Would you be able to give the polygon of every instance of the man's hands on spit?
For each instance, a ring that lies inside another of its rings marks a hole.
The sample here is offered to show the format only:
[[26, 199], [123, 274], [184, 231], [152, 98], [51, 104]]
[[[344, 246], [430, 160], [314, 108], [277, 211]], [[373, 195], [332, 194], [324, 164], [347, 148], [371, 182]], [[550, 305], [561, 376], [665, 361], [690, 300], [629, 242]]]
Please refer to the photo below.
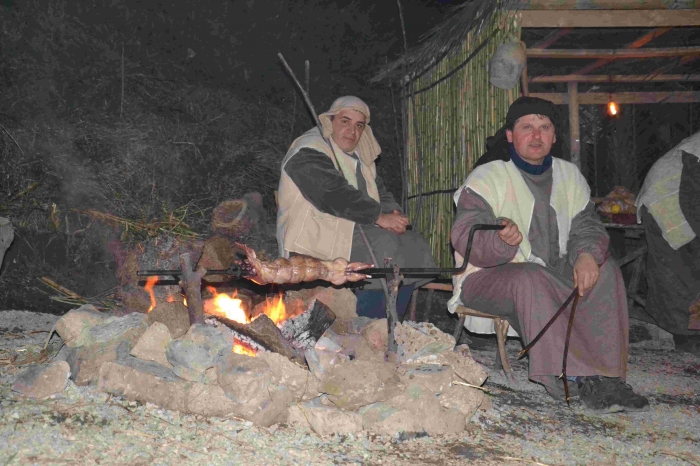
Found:
[[406, 231], [406, 227], [409, 225], [409, 221], [407, 217], [402, 214], [397, 210], [395, 210], [391, 213], [385, 214], [380, 214], [379, 218], [374, 222], [380, 227], [391, 231], [398, 234], [402, 234]]
[[523, 236], [518, 227], [514, 222], [509, 219], [504, 219], [499, 223], [506, 227], [498, 231], [498, 236], [507, 244], [511, 246], [518, 246], [522, 242]]
[[593, 256], [589, 253], [581, 253], [578, 257], [574, 265], [574, 270], [573, 270], [575, 286], [579, 288], [579, 296], [583, 297], [585, 293], [595, 285], [599, 277], [599, 272], [600, 268]]

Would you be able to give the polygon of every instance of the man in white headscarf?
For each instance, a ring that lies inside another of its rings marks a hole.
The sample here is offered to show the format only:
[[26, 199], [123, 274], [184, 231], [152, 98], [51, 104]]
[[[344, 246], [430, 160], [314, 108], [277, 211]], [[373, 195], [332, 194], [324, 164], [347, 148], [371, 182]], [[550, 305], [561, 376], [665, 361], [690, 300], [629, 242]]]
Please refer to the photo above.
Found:
[[[407, 229], [409, 221], [376, 172], [375, 162], [381, 150], [371, 130], [369, 107], [360, 99], [353, 96], [337, 98], [328, 111], [318, 116], [323, 128], [323, 138], [317, 128], [313, 128], [294, 141], [283, 161], [279, 189], [279, 206], [277, 222], [277, 237], [280, 255], [302, 254], [328, 260], [341, 257], [351, 261], [373, 262], [361, 238], [356, 224], [362, 225], [381, 268], [385, 257], [390, 258], [401, 267], [436, 267], [428, 243], [419, 235]], [[381, 318], [384, 314], [382, 291], [378, 291], [378, 283], [370, 281], [362, 292], [358, 292], [358, 313]], [[397, 308], [404, 308], [413, 289], [412, 285], [401, 288]]]

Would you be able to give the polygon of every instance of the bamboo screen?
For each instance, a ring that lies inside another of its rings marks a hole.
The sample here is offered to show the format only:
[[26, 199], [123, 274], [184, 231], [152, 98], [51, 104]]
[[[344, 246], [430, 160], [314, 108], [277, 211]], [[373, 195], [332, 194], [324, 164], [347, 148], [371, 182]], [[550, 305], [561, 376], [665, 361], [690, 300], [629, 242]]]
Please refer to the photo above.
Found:
[[[414, 108], [410, 97], [404, 100], [406, 155], [404, 186], [408, 216], [413, 222], [413, 228], [429, 241], [436, 261], [442, 267], [452, 267], [454, 262], [450, 241], [450, 235], [455, 209], [453, 201], [454, 192], [463, 183], [477, 159], [485, 152], [485, 141], [503, 125], [509, 105], [519, 96], [519, 86], [508, 91], [495, 88], [489, 82], [487, 65], [499, 45], [520, 38], [519, 13], [494, 14], [489, 25], [475, 38], [471, 32], [461, 49], [448, 55], [430, 71], [415, 81], [414, 86], [417, 121], [414, 121]], [[454, 71], [488, 37], [490, 41], [462, 68], [448, 78], [423, 92], [419, 92]], [[419, 191], [423, 193], [419, 216], [417, 217]], [[418, 142], [423, 156], [422, 171], [420, 167]]]

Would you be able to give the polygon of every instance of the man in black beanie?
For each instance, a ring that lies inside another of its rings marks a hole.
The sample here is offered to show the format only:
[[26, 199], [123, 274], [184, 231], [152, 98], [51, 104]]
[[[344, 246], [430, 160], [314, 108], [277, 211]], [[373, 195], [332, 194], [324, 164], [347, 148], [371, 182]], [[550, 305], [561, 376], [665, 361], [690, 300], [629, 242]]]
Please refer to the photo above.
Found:
[[[471, 174], [455, 195], [457, 213], [452, 232], [452, 243], [456, 251], [465, 251], [469, 233], [473, 224], [504, 224], [504, 230], [483, 232], [475, 236], [468, 267], [465, 273], [455, 280], [454, 294], [448, 305], [452, 311], [460, 305], [506, 318], [525, 344], [534, 338], [576, 287], [580, 295], [569, 345], [567, 373], [582, 402], [594, 412], [641, 411], [649, 408], [648, 399], [635, 393], [626, 383], [629, 325], [625, 288], [619, 268], [609, 254], [609, 238], [590, 200], [590, 188], [576, 166], [558, 157], [555, 107], [546, 100], [522, 96], [511, 105], [506, 118], [506, 125], [497, 134], [487, 153], [480, 158]], [[554, 398], [563, 397], [563, 382], [557, 378], [562, 372], [562, 359], [568, 318], [564, 317], [557, 320], [529, 352], [529, 378], [543, 385]], [[469, 317], [465, 324], [468, 330], [478, 333], [493, 333], [493, 320]]]

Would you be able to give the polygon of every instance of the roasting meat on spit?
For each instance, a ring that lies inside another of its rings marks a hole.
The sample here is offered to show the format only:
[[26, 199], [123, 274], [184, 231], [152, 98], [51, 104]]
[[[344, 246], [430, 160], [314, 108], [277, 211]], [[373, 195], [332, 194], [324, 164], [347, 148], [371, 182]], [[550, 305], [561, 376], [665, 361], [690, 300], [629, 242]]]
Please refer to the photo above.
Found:
[[318, 280], [328, 281], [335, 285], [341, 285], [347, 282], [357, 282], [371, 277], [361, 272], [362, 270], [372, 268], [372, 264], [357, 262], [350, 263], [341, 257], [331, 261], [326, 261], [306, 256], [293, 256], [288, 259], [278, 258], [272, 261], [263, 261], [257, 258], [255, 251], [251, 248], [241, 243], [236, 244], [246, 252], [246, 258], [242, 261], [240, 266], [244, 277], [258, 284], [263, 285], [272, 283], [277, 284], [293, 284]]

